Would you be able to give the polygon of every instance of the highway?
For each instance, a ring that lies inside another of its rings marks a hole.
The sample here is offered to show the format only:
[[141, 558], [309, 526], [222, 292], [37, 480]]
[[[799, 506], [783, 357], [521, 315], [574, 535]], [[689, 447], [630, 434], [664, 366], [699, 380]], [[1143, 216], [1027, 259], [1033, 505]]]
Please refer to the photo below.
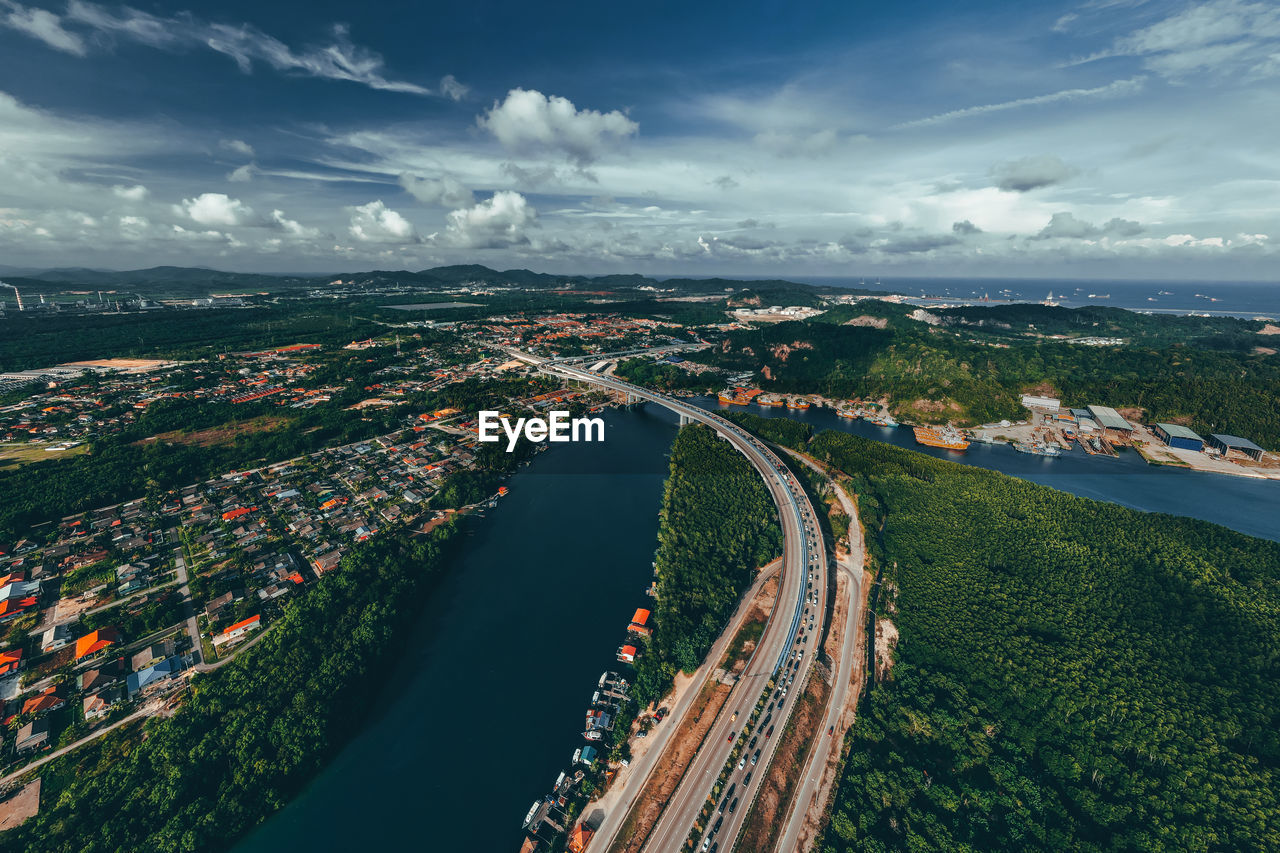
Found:
[[[783, 558], [777, 602], [748, 665], [732, 689], [724, 707], [648, 839], [644, 849], [661, 852], [681, 850], [730, 755], [741, 745], [741, 766], [735, 766], [727, 784], [733, 793], [722, 796], [710, 823], [718, 828], [704, 835], [699, 849], [731, 849], [769, 766], [787, 720], [811, 666], [815, 649], [812, 637], [821, 620], [827, 592], [826, 550], [807, 497], [781, 460], [754, 437], [722, 417], [664, 394], [566, 364], [548, 363], [513, 350], [512, 354], [538, 364], [544, 372], [605, 387], [636, 399], [657, 403], [677, 413], [683, 422], [699, 422], [710, 426], [743, 453], [763, 478], [779, 511], [784, 539]], [[754, 728], [743, 730], [769, 680], [780, 674], [782, 681], [773, 689]], [[600, 850], [608, 847], [608, 839], [596, 839]]]
[[[786, 853], [812, 847], [815, 838], [802, 836], [808, 816], [822, 790], [824, 774], [834, 753], [839, 753], [845, 730], [844, 712], [852, 681], [853, 669], [858, 659], [857, 640], [862, 630], [861, 591], [861, 577], [865, 561], [865, 545], [856, 506], [841, 486], [833, 482], [834, 491], [849, 519], [849, 554], [837, 563], [837, 569], [845, 574], [850, 582], [847, 588], [850, 596], [831, 695], [819, 729], [820, 735], [814, 741], [801, 773], [801, 777], [779, 839], [777, 850]], [[790, 455], [824, 476], [826, 472], [806, 456], [788, 450]]]

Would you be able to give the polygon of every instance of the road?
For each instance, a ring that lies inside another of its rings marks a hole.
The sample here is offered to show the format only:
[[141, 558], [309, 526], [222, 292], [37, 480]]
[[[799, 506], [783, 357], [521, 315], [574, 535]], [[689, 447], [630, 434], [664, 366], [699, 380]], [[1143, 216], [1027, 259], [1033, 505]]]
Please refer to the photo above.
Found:
[[[734, 685], [721, 712], [645, 844], [645, 850], [668, 851], [681, 849], [732, 752], [742, 743], [743, 766], [735, 768], [728, 783], [738, 801], [731, 812], [726, 798], [723, 823], [703, 843], [731, 846], [766, 773], [786, 721], [800, 692], [789, 688], [804, 683], [813, 659], [811, 618], [816, 626], [826, 597], [825, 548], [808, 498], [780, 459], [753, 436], [726, 419], [665, 394], [566, 364], [549, 363], [513, 350], [512, 355], [540, 365], [543, 372], [596, 385], [627, 395], [629, 399], [655, 402], [677, 413], [682, 423], [697, 422], [708, 425], [747, 457], [763, 478], [779, 513], [784, 541], [778, 599], [745, 672]], [[775, 688], [756, 726], [748, 732], [743, 727], [771, 679], [778, 675], [792, 683]], [[754, 765], [750, 759], [757, 749], [760, 755]]]
[[[856, 506], [844, 490], [833, 482], [833, 489], [849, 519], [849, 554], [837, 561], [837, 568], [849, 578], [851, 599], [847, 612], [838, 658], [835, 662], [836, 674], [829, 701], [820, 729], [821, 735], [814, 742], [802, 771], [800, 784], [794, 796], [777, 848], [782, 853], [800, 852], [802, 841], [811, 847], [814, 839], [801, 837], [814, 801], [822, 791], [824, 774], [833, 753], [838, 753], [843, 740], [844, 729], [841, 723], [852, 681], [853, 669], [859, 658], [856, 646], [858, 637], [862, 630], [861, 591], [861, 577], [865, 560], [865, 547]], [[825, 471], [806, 456], [788, 450], [790, 455], [826, 477]]]

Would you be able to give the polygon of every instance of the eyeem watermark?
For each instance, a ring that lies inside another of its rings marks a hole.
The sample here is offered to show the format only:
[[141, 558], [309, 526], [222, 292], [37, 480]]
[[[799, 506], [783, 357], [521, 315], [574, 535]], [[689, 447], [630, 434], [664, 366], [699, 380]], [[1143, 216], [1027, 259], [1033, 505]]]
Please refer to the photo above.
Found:
[[521, 434], [531, 442], [604, 441], [604, 423], [602, 418], [570, 417], [570, 412], [557, 410], [549, 412], [549, 418], [533, 417], [517, 419], [513, 422], [496, 411], [483, 410], [479, 412], [478, 435], [481, 442], [494, 443], [502, 440], [499, 430], [507, 436], [507, 452], [513, 451]]

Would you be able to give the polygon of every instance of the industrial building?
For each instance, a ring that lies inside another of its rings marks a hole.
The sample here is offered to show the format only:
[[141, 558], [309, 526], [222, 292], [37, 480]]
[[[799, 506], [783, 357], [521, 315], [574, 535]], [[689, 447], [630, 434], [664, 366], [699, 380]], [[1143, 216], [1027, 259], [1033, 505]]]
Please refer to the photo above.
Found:
[[1198, 451], [1203, 451], [1204, 439], [1189, 428], [1178, 424], [1158, 423], [1153, 426], [1153, 433], [1166, 445], [1170, 447]]
[[1027, 394], [1022, 396], [1021, 401], [1024, 407], [1030, 409], [1041, 409], [1056, 410], [1060, 408], [1061, 404], [1060, 399], [1044, 396]]
[[1088, 409], [1091, 419], [1097, 423], [1104, 431], [1113, 431], [1127, 434], [1133, 431], [1134, 427], [1128, 422], [1112, 407], [1089, 405]]
[[1209, 447], [1226, 456], [1232, 451], [1239, 452], [1257, 461], [1261, 461], [1263, 449], [1248, 439], [1226, 434], [1211, 434], [1206, 442]]

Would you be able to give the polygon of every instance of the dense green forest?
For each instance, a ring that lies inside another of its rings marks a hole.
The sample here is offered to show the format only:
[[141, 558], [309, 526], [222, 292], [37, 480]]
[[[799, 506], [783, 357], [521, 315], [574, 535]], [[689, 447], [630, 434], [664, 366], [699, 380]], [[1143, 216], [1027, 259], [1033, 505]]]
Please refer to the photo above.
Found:
[[700, 391], [717, 390], [723, 382], [723, 374], [719, 371], [708, 371], [699, 375], [667, 363], [647, 358], [631, 358], [619, 362], [614, 372], [617, 376], [631, 382], [664, 390], [683, 390]]
[[354, 733], [369, 714], [368, 695], [387, 673], [390, 653], [417, 613], [433, 577], [443, 571], [447, 542], [455, 529], [452, 522], [410, 542], [384, 537], [356, 548], [343, 561], [341, 570], [325, 575], [308, 594], [291, 604], [263, 640], [222, 669], [196, 677], [187, 701], [173, 718], [150, 718], [141, 741], [135, 725], [117, 731], [42, 769], [41, 812], [25, 824], [0, 835], [0, 850], [53, 851], [84, 853], [127, 851], [207, 851], [228, 849], [237, 838], [285, 804]]
[[693, 425], [683, 427], [672, 446], [670, 469], [660, 513], [659, 542], [655, 560], [658, 586], [654, 637], [637, 663], [638, 673], [632, 695], [642, 707], [662, 694], [677, 672], [697, 669], [752, 580], [756, 569], [781, 554], [782, 539], [775, 508], [763, 482], [745, 458], [707, 426]]
[[[689, 356], [726, 369], [757, 371], [763, 388], [780, 391], [821, 394], [837, 398], [891, 398], [893, 412], [911, 419], [974, 424], [1026, 416], [1018, 398], [1029, 390], [1050, 390], [1071, 406], [1094, 404], [1145, 409], [1148, 420], [1184, 422], [1201, 433], [1224, 432], [1245, 436], [1266, 447], [1280, 448], [1280, 357], [1252, 352], [1252, 345], [1265, 342], [1243, 320], [1224, 325], [1207, 321], [1205, 337], [1197, 338], [1183, 327], [1201, 318], [1142, 318], [1132, 322], [1143, 328], [1154, 323], [1151, 341], [1120, 347], [1081, 346], [1040, 338], [1002, 338], [906, 320], [903, 307], [874, 303], [864, 316], [886, 320], [886, 328], [841, 325], [821, 320], [783, 323], [734, 333], [718, 347]], [[1023, 325], [1034, 320], [1054, 328], [1067, 328], [1078, 319], [1093, 335], [1096, 321], [1077, 312], [1116, 313], [1116, 309], [1075, 309], [1018, 306]], [[1231, 339], [1226, 349], [1202, 345], [1208, 340]], [[1179, 334], [1199, 343], [1167, 343]], [[844, 318], [862, 305], [837, 309]], [[1013, 311], [1003, 311], [1001, 323], [1013, 321]]]
[[[822, 849], [829, 851], [938, 850], [1280, 850], [1280, 544], [1248, 537], [1205, 522], [1126, 509], [829, 430], [807, 442], [807, 451], [849, 475], [882, 579], [879, 617], [891, 619], [901, 634], [891, 675], [872, 690], [849, 737], [847, 759]], [[804, 436], [778, 431], [772, 421], [739, 414], [736, 419], [767, 436], [805, 446]]]

